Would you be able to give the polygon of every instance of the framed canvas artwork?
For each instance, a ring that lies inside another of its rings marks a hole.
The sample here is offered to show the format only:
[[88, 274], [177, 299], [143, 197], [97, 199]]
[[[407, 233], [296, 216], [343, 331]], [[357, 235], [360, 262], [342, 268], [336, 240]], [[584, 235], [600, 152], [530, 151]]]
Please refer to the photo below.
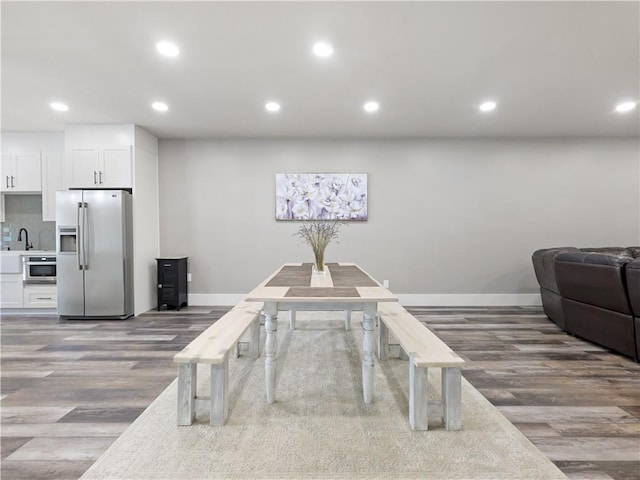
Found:
[[314, 220], [366, 221], [368, 217], [367, 204], [367, 174], [329, 174], [311, 173], [309, 174], [276, 174], [276, 220], [291, 220], [295, 221]]

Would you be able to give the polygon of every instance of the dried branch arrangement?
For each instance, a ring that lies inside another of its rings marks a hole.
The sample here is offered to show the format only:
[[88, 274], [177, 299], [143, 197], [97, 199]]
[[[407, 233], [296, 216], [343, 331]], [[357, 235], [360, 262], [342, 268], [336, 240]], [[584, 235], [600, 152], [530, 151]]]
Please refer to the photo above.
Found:
[[329, 243], [335, 239], [337, 240], [342, 223], [334, 221], [324, 222], [326, 221], [319, 221], [315, 222], [306, 222], [301, 224], [297, 232], [293, 234], [303, 240], [306, 244], [310, 245], [314, 253], [316, 270], [321, 273], [324, 269], [324, 252]]

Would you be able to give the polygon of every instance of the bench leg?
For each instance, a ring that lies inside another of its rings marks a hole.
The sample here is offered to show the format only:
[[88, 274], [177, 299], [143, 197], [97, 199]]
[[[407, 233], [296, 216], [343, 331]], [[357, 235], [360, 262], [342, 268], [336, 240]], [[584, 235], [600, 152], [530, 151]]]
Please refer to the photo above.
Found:
[[177, 421], [178, 425], [191, 425], [195, 418], [195, 401], [197, 384], [197, 364], [186, 363], [178, 365], [178, 392]]
[[398, 358], [401, 360], [409, 360], [409, 356], [402, 347], [402, 345], [399, 345], [399, 351]]
[[252, 323], [250, 327], [250, 336], [249, 353], [251, 357], [257, 359], [260, 355], [260, 327], [259, 316], [256, 316], [256, 319]]
[[351, 331], [351, 311], [349, 310], [344, 310], [344, 314], [345, 330], [349, 331], [350, 329]]
[[264, 307], [265, 319], [265, 331], [266, 335], [265, 344], [265, 372], [266, 394], [267, 403], [270, 404], [274, 403], [275, 399], [276, 376], [277, 370], [277, 304], [266, 302]]
[[443, 415], [443, 420], [446, 430], [461, 430], [461, 368], [442, 368], [442, 393]]
[[378, 356], [379, 360], [383, 361], [388, 360], [389, 356], [389, 352], [388, 335], [389, 337], [388, 329], [386, 325], [378, 315]]
[[210, 401], [210, 425], [224, 425], [228, 414], [227, 392], [228, 388], [228, 357], [226, 354], [221, 364], [211, 364]]
[[409, 401], [409, 422], [412, 430], [428, 430], [428, 369], [416, 367], [412, 357], [409, 361], [410, 372]]
[[289, 326], [291, 331], [295, 330], [296, 326], [296, 311], [294, 310], [290, 310], [289, 313]]
[[374, 376], [374, 358], [375, 354], [374, 349], [375, 345], [374, 324], [374, 319], [377, 309], [376, 305], [367, 304], [363, 312], [363, 328], [364, 332], [363, 347], [362, 373], [363, 389], [363, 399], [366, 404], [373, 402]]

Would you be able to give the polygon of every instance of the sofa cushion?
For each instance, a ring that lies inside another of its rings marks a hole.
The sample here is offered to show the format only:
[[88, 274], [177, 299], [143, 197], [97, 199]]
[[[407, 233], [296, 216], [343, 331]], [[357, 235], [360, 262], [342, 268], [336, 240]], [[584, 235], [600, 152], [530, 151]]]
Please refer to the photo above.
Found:
[[631, 253], [634, 258], [640, 258], [640, 246], [633, 246], [631, 247], [627, 247], [627, 250]]
[[633, 257], [632, 253], [630, 252], [628, 248], [624, 247], [585, 247], [578, 249], [582, 252], [591, 253], [597, 253], [615, 255], [629, 255]]
[[626, 289], [625, 266], [634, 259], [628, 252], [615, 255], [598, 253], [576, 252], [564, 252], [557, 255], [555, 259], [555, 266], [559, 290], [562, 297], [607, 309], [624, 314], [632, 314]]

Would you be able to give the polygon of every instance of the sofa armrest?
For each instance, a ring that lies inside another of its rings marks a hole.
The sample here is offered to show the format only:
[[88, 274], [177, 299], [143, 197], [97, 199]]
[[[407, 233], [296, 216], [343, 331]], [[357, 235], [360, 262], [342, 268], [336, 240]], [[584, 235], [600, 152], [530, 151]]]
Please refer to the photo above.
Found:
[[626, 277], [630, 303], [633, 312], [636, 317], [640, 317], [640, 258], [630, 262], [626, 266]]
[[555, 257], [562, 252], [580, 252], [576, 247], [558, 247], [556, 248], [549, 248], [537, 250], [532, 254], [532, 261], [536, 278], [541, 288], [548, 290], [556, 294], [559, 294], [559, 289], [557, 284], [554, 263]]

